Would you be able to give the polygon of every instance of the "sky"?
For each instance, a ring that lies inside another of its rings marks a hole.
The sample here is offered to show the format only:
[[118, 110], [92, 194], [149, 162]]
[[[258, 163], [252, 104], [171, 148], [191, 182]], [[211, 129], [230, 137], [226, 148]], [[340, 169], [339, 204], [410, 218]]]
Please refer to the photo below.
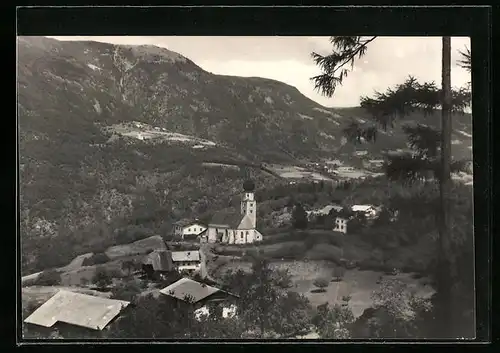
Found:
[[[332, 98], [323, 96], [314, 89], [314, 85], [310, 78], [321, 73], [320, 69], [315, 65], [311, 58], [311, 51], [324, 55], [330, 53], [332, 48], [328, 37], [289, 37], [279, 36], [257, 37], [228, 37], [136, 36], [106, 36], [94, 37], [90, 36], [50, 37], [61, 40], [90, 40], [118, 44], [141, 45], [154, 45], [166, 48], [187, 57], [205, 70], [217, 74], [252, 77], [264, 77], [284, 82], [295, 87], [306, 96], [327, 107], [345, 107], [358, 106], [360, 96], [371, 96], [374, 91], [383, 91], [387, 88], [403, 82], [410, 75], [415, 76], [420, 81], [435, 81], [440, 87], [441, 77], [441, 37], [379, 37], [369, 45], [366, 55], [355, 62], [354, 71], [349, 74]], [[455, 64], [460, 57], [458, 50], [464, 50], [466, 46], [470, 48], [470, 39], [466, 37], [452, 37], [452, 86], [459, 87], [470, 81], [470, 74]]]

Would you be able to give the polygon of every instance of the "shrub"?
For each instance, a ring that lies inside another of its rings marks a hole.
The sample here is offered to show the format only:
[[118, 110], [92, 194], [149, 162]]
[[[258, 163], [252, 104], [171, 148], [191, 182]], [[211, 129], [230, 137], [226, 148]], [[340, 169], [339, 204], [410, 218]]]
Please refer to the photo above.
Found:
[[59, 285], [61, 282], [61, 275], [59, 271], [55, 270], [46, 270], [48, 271], [43, 271], [38, 277], [36, 281], [36, 285], [45, 286], [52, 286]]
[[345, 273], [345, 268], [341, 267], [336, 267], [333, 271], [333, 276], [332, 281], [339, 282], [337, 281], [341, 281]]
[[323, 278], [318, 278], [312, 283], [317, 287], [323, 289], [329, 286], [329, 281], [327, 279]]
[[110, 259], [105, 253], [98, 253], [84, 259], [82, 263], [82, 266], [87, 266], [98, 265], [103, 264], [111, 260]]
[[106, 268], [100, 266], [98, 267], [97, 267], [96, 271], [93, 277], [92, 278], [92, 283], [93, 283], [97, 286], [102, 288], [107, 286], [111, 284], [112, 282], [112, 278], [110, 274], [106, 269]]

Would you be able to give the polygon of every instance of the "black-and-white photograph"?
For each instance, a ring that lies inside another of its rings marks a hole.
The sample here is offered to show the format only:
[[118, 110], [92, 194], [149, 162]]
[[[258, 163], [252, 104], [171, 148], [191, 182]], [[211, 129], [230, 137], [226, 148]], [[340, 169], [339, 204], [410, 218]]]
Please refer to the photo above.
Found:
[[470, 37], [298, 36], [17, 36], [17, 110], [18, 116], [22, 334], [24, 339], [101, 339], [243, 340], [470, 339], [476, 336], [475, 308], [471, 78], [471, 46]]

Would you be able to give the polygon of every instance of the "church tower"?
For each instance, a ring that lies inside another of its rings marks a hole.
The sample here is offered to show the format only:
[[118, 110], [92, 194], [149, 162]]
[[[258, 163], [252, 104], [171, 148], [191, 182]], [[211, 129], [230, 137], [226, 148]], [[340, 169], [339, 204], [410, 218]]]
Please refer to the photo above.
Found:
[[256, 216], [257, 210], [254, 192], [255, 190], [255, 183], [251, 180], [246, 180], [243, 185], [244, 193], [242, 197], [241, 206], [241, 215], [247, 215], [250, 220], [252, 224], [252, 228], [255, 229], [256, 227]]

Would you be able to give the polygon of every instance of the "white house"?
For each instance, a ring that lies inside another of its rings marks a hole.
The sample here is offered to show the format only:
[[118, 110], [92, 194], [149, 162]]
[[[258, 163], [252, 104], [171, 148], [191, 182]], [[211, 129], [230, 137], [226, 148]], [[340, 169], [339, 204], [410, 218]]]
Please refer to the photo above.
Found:
[[354, 167], [344, 166], [342, 166], [338, 168], [337, 171], [341, 172], [345, 172], [354, 171]]
[[207, 228], [207, 226], [201, 222], [197, 220], [192, 221], [188, 220], [182, 220], [175, 223], [174, 226], [173, 232], [175, 236], [180, 236], [183, 240], [187, 236], [198, 236], [202, 234]]
[[379, 208], [372, 205], [353, 205], [351, 208], [352, 211], [355, 212], [363, 213], [367, 218], [376, 218], [381, 210]]
[[209, 243], [214, 243], [218, 242], [232, 244], [247, 244], [262, 241], [262, 234], [256, 229], [257, 211], [257, 206], [254, 195], [255, 184], [249, 180], [243, 184], [244, 193], [243, 194], [240, 207], [240, 212], [217, 212], [209, 223], [206, 236]]
[[361, 151], [355, 151], [355, 155], [358, 156], [363, 156], [368, 154], [368, 151], [364, 150], [359, 150]]
[[200, 270], [201, 266], [200, 254], [199, 251], [172, 251], [171, 254], [173, 266], [180, 272], [182, 271], [193, 272], [197, 272]]
[[335, 221], [335, 225], [333, 229], [334, 232], [339, 232], [345, 234], [347, 233], [347, 228], [348, 220], [347, 218], [337, 217], [336, 217]]
[[[227, 306], [223, 306], [222, 309], [222, 317], [225, 318], [230, 318], [236, 316], [237, 308], [238, 307], [234, 304], [228, 304]], [[194, 311], [195, 317], [197, 320], [201, 320], [202, 316], [206, 315], [210, 317], [210, 311], [207, 305], [205, 305]]]

